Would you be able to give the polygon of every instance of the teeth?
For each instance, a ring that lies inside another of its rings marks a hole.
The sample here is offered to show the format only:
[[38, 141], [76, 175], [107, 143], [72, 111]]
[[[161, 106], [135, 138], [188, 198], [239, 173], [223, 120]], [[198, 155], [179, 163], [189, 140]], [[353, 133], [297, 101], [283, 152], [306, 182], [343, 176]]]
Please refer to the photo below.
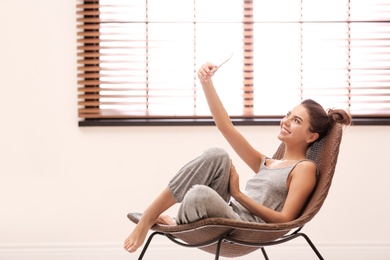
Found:
[[291, 133], [284, 128], [281, 128], [281, 131], [285, 133], [289, 133], [287, 134]]

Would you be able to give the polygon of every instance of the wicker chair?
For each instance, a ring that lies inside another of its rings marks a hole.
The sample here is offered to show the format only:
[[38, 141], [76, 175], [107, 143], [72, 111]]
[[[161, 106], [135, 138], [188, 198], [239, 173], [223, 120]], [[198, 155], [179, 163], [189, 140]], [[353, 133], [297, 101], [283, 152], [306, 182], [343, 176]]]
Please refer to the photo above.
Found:
[[[301, 232], [302, 227], [307, 223], [318, 213], [326, 198], [332, 181], [337, 161], [343, 130], [341, 124], [336, 124], [328, 135], [320, 141], [315, 143], [308, 151], [307, 156], [318, 163], [320, 173], [316, 188], [300, 216], [295, 220], [285, 223], [253, 223], [221, 218], [207, 218], [191, 223], [174, 226], [160, 225], [156, 224], [150, 229], [154, 231], [149, 237], [138, 259], [142, 259], [151, 241], [155, 235], [161, 235], [165, 236], [172, 241], [182, 246], [189, 247], [195, 247], [210, 253], [215, 254], [215, 260], [220, 256], [231, 257], [239, 257], [250, 253], [256, 250], [261, 249], [265, 259], [269, 259], [264, 247], [283, 243], [298, 237], [303, 237], [311, 247], [320, 260], [324, 258], [321, 255], [307, 235]], [[142, 214], [137, 213], [129, 213], [128, 218], [133, 222], [137, 224]], [[284, 151], [284, 144], [282, 143], [272, 158], [282, 158]]]

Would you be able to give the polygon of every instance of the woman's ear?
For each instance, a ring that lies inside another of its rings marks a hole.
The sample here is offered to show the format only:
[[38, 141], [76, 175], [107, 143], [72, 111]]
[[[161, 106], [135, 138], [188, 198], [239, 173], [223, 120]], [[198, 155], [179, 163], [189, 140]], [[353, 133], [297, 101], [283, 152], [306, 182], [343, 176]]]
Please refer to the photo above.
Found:
[[319, 134], [317, 133], [310, 133], [308, 138], [306, 140], [308, 144], [313, 142], [317, 140], [319, 138]]

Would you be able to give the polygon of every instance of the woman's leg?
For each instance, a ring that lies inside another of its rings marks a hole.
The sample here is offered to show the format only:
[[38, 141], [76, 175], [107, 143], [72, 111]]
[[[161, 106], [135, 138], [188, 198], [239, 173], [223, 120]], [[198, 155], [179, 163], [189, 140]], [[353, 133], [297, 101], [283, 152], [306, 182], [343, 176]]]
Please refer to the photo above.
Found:
[[176, 175], [171, 180], [168, 185], [168, 188], [177, 202], [181, 202], [188, 191], [195, 185], [204, 185], [209, 187], [216, 191], [227, 203], [230, 199], [230, 195], [228, 191], [230, 172], [230, 158], [226, 151], [220, 148], [212, 148], [207, 150], [206, 150], [199, 156], [182, 167]]
[[180, 206], [176, 220], [178, 224], [184, 224], [193, 222], [201, 219], [208, 218], [216, 217], [234, 219], [240, 220], [240, 218], [233, 210], [228, 204], [217, 192], [211, 188], [203, 185], [196, 185], [188, 191], [183, 200]]
[[136, 227], [125, 241], [124, 247], [127, 251], [132, 252], [136, 251], [143, 243], [150, 227], [155, 224], [161, 214], [176, 203], [182, 201], [188, 190], [197, 184], [205, 185], [210, 187], [214, 190], [226, 201], [224, 204], [230, 199], [230, 195], [228, 192], [228, 188], [230, 172], [230, 159], [228, 155], [223, 149], [217, 148], [212, 148], [205, 151], [198, 157], [191, 161], [181, 168], [177, 174], [172, 178], [167, 187], [152, 203], [145, 211]]
[[125, 241], [124, 248], [129, 252], [135, 252], [143, 243], [146, 237], [147, 233], [151, 226], [153, 226], [156, 222], [161, 213], [165, 211], [176, 203], [172, 195], [168, 189], [164, 189], [163, 191], [152, 203], [145, 211], [142, 216], [139, 222], [133, 231]]

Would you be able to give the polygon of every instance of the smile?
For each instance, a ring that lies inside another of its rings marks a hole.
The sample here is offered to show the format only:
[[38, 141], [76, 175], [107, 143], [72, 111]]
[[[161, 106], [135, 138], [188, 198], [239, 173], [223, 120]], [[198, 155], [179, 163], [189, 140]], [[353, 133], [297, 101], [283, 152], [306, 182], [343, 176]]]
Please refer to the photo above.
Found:
[[291, 134], [291, 132], [290, 132], [285, 128], [282, 127], [281, 130], [282, 133]]

